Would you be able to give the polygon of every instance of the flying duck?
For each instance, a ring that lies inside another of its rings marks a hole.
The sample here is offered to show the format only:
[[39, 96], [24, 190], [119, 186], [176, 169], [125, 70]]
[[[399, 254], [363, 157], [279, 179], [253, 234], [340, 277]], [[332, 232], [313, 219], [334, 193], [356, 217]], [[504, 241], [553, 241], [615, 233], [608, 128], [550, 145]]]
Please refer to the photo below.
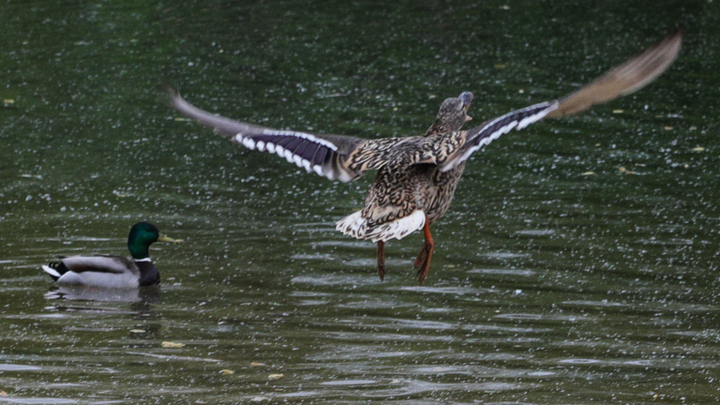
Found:
[[591, 107], [637, 91], [666, 71], [676, 58], [681, 47], [682, 33], [677, 29], [653, 46], [578, 90], [562, 98], [529, 106], [489, 120], [471, 129], [462, 130], [463, 125], [471, 119], [467, 114], [473, 95], [467, 92], [443, 102], [435, 121], [424, 135], [370, 140], [350, 136], [318, 134], [299, 131], [274, 129], [228, 119], [200, 109], [190, 104], [176, 91], [170, 91], [170, 105], [184, 115], [247, 148], [278, 155], [311, 173], [342, 182], [351, 182], [370, 170], [376, 170], [377, 174], [366, 196], [364, 207], [337, 222], [336, 229], [352, 237], [377, 243], [377, 269], [380, 279], [384, 279], [385, 242], [391, 239], [401, 239], [413, 232], [422, 230], [426, 239], [414, 264], [420, 285], [427, 278], [434, 247], [430, 225], [439, 219], [448, 209], [467, 160], [473, 153], [512, 130], [519, 130], [545, 118], [558, 118], [577, 114]]

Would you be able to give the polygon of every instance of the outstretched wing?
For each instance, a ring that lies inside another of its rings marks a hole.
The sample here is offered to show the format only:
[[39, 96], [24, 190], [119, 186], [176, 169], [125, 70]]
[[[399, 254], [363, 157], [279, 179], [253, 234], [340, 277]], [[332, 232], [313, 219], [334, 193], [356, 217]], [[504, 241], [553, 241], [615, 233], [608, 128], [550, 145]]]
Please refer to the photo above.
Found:
[[520, 130], [533, 123], [545, 118], [557, 118], [577, 114], [591, 107], [637, 91], [651, 82], [667, 70], [677, 57], [681, 47], [682, 35], [681, 30], [675, 30], [656, 44], [623, 64], [612, 69], [602, 76], [575, 92], [556, 101], [542, 103], [514, 111], [484, 123], [480, 126], [462, 133], [465, 143], [440, 168], [443, 172], [451, 170], [466, 160], [472, 153], [514, 129]]
[[445, 164], [440, 166], [441, 172], [446, 172], [453, 169], [468, 159], [471, 154], [514, 129], [520, 130], [533, 123], [538, 121], [547, 116], [549, 112], [553, 111], [558, 108], [558, 101], [553, 102], [546, 102], [538, 104], [518, 110], [509, 113], [486, 122], [480, 126], [461, 133], [465, 139], [464, 144], [452, 155], [447, 159]]
[[643, 52], [621, 65], [617, 66], [577, 91], [559, 100], [559, 105], [557, 109], [546, 116], [550, 118], [556, 118], [573, 115], [583, 111], [595, 105], [608, 102], [618, 97], [630, 94], [646, 86], [666, 71], [678, 56], [681, 46], [683, 34], [681, 30], [676, 29], [657, 43]]
[[392, 150], [395, 145], [405, 142], [409, 138], [391, 138], [375, 140], [368, 140], [344, 135], [324, 135], [285, 130], [279, 130], [241, 122], [218, 116], [193, 106], [181, 97], [177, 92], [170, 91], [170, 105], [186, 116], [195, 120], [204, 125], [212, 128], [218, 133], [252, 150], [266, 151], [280, 156], [309, 172], [314, 172], [331, 180], [349, 182], [361, 176], [368, 170], [378, 169], [388, 161], [382, 158], [387, 150]]

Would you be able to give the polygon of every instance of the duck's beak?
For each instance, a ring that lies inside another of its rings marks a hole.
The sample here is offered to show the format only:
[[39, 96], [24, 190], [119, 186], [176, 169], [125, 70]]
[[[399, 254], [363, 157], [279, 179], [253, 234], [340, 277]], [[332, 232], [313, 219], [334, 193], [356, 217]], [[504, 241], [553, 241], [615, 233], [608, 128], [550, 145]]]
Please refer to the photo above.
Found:
[[[459, 98], [462, 100], [463, 104], [463, 108], [467, 114], [474, 98], [474, 96], [471, 92], [467, 91], [460, 94]], [[472, 120], [472, 117], [466, 115], [465, 122]]]
[[178, 243], [183, 241], [179, 239], [174, 239], [166, 236], [162, 234], [161, 233], [157, 241], [160, 242], [169, 242]]

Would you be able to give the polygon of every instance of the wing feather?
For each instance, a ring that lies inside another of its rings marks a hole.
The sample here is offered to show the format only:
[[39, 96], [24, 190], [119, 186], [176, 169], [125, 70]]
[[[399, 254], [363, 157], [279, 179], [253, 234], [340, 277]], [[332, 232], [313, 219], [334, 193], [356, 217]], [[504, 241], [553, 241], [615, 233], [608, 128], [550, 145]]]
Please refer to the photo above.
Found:
[[322, 135], [296, 131], [280, 130], [245, 123], [218, 116], [193, 106], [185, 100], [176, 92], [170, 92], [170, 105], [186, 116], [195, 120], [201, 124], [213, 128], [216, 132], [249, 149], [272, 153], [284, 158], [309, 172], [312, 171], [331, 180], [337, 180], [345, 182], [351, 181], [362, 175], [365, 171], [351, 169], [345, 165], [348, 155], [367, 141], [355, 137], [336, 135]]
[[577, 114], [595, 105], [605, 103], [638, 90], [647, 85], [667, 70], [677, 57], [680, 50], [682, 39], [682, 31], [676, 30], [648, 49], [624, 63], [612, 69], [602, 76], [577, 91], [555, 101], [541, 103], [511, 112], [486, 122], [480, 126], [463, 132], [465, 143], [439, 167], [444, 172], [451, 170], [467, 160], [472, 153], [514, 129], [519, 130], [544, 118], [557, 118]]
[[518, 110], [509, 113], [486, 122], [480, 126], [469, 130], [464, 133], [465, 139], [465, 143], [451, 156], [447, 160], [445, 164], [440, 167], [441, 172], [446, 172], [455, 168], [468, 159], [471, 154], [514, 129], [520, 130], [535, 122], [539, 121], [552, 111], [558, 107], [558, 102], [545, 102]]
[[77, 273], [90, 272], [106, 273], [121, 274], [128, 271], [138, 273], [137, 267], [133, 261], [123, 256], [101, 255], [95, 256], [72, 256], [61, 259], [60, 262], [69, 270]]
[[683, 34], [679, 29], [672, 32], [654, 45], [621, 65], [617, 66], [579, 90], [559, 100], [560, 104], [558, 108], [547, 116], [551, 118], [557, 118], [577, 114], [595, 105], [608, 102], [618, 97], [630, 94], [641, 89], [665, 72], [678, 56], [681, 46]]

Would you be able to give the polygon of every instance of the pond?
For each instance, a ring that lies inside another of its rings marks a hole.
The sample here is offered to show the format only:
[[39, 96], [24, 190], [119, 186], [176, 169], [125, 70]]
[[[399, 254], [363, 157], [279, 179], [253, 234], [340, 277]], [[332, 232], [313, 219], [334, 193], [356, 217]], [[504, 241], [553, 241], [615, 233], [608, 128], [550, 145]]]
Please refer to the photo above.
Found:
[[[9, 0], [2, 6], [0, 138], [0, 306], [0, 404], [242, 404], [246, 403], [547, 404], [717, 403], [720, 398], [720, 315], [718, 263], [720, 212], [718, 126], [718, 15], [712, 2], [471, 2], [209, 1], [173, 2]], [[659, 80], [633, 95], [572, 118], [542, 122], [499, 139], [471, 158], [449, 213], [432, 228], [436, 246], [428, 281], [418, 287], [412, 264], [422, 244], [421, 232], [387, 244], [387, 274], [381, 283], [375, 270], [375, 244], [342, 236], [333, 223], [360, 208], [372, 174], [347, 185], [311, 175], [275, 156], [249, 151], [180, 116], [168, 106], [161, 90], [168, 82], [198, 107], [240, 120], [277, 128], [374, 138], [423, 134], [443, 99], [471, 90], [475, 95], [469, 126], [518, 108], [563, 96], [654, 42], [679, 25], [687, 28], [681, 57]], [[84, 253], [125, 254], [129, 226], [145, 219], [183, 243], [153, 245], [150, 251], [163, 277], [161, 286], [134, 291], [58, 289], [39, 267], [58, 256]]]

